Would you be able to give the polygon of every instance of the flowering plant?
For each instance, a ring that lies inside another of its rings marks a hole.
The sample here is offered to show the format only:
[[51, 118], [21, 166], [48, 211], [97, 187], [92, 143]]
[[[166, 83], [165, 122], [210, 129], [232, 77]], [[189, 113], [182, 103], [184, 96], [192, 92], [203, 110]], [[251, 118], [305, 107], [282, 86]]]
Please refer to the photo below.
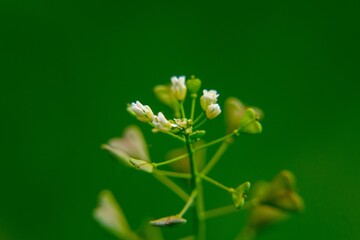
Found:
[[[194, 210], [194, 223], [193, 232], [184, 237], [184, 239], [206, 240], [206, 220], [240, 210], [249, 210], [248, 219], [236, 239], [250, 240], [255, 239], [258, 233], [265, 227], [285, 219], [292, 213], [301, 211], [303, 207], [303, 200], [296, 191], [294, 175], [289, 171], [285, 170], [281, 172], [270, 182], [261, 182], [250, 188], [251, 184], [248, 180], [234, 187], [226, 186], [219, 181], [210, 177], [209, 173], [216, 165], [226, 150], [240, 134], [256, 134], [261, 133], [262, 129], [260, 122], [263, 114], [259, 108], [245, 106], [238, 98], [230, 97], [225, 101], [224, 108], [227, 134], [209, 142], [204, 141], [206, 131], [202, 127], [205, 122], [219, 116], [222, 112], [220, 105], [217, 102], [220, 94], [215, 90], [204, 90], [199, 98], [198, 93], [201, 87], [201, 81], [193, 76], [188, 80], [183, 76], [177, 77], [173, 76], [171, 80], [171, 86], [161, 85], [155, 87], [154, 91], [158, 99], [170, 107], [175, 114], [170, 117], [165, 115], [161, 112], [154, 114], [150, 106], [144, 105], [139, 101], [132, 102], [127, 108], [128, 112], [140, 121], [149, 125], [154, 133], [159, 132], [176, 139], [184, 146], [185, 150], [172, 151], [172, 158], [162, 162], [152, 162], [149, 155], [146, 142], [139, 128], [132, 126], [126, 127], [123, 137], [112, 139], [102, 147], [125, 165], [151, 174], [183, 200], [184, 204], [180, 211], [172, 212], [167, 216], [149, 221], [152, 227], [165, 227], [181, 225], [187, 222], [185, 217], [190, 208]], [[120, 239], [138, 240], [143, 239], [163, 239], [160, 231], [148, 234], [135, 231], [130, 227], [122, 210], [109, 190], [105, 190], [100, 193], [98, 207], [93, 210], [94, 218], [104, 227]], [[232, 204], [215, 209], [205, 209], [203, 190], [203, 181], [208, 182], [222, 189], [227, 193]], [[206, 148], [220, 144], [214, 155], [207, 162], [203, 153]], [[178, 178], [187, 179], [189, 184], [189, 190], [184, 190], [170, 178]], [[191, 99], [191, 108], [189, 113], [185, 111], [184, 102], [189, 95]], [[201, 112], [196, 118], [195, 116], [198, 99], [201, 107]], [[177, 171], [168, 171], [161, 168], [166, 165], [171, 165]], [[252, 196], [246, 201], [248, 193]]]

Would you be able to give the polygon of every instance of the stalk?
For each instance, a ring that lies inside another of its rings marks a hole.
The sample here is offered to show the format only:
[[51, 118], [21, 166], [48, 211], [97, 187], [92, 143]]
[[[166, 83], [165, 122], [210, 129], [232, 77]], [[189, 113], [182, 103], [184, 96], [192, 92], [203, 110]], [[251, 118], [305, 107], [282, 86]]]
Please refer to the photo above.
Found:
[[190, 142], [189, 136], [187, 135], [185, 136], [186, 142], [186, 146], [189, 158], [190, 163], [191, 177], [191, 185], [192, 191], [198, 192], [195, 198], [194, 217], [194, 231], [196, 238], [194, 239], [199, 240], [205, 240], [205, 222], [203, 216], [204, 207], [203, 206], [203, 195], [200, 176], [199, 178], [198, 174], [196, 164], [194, 157], [194, 151]]

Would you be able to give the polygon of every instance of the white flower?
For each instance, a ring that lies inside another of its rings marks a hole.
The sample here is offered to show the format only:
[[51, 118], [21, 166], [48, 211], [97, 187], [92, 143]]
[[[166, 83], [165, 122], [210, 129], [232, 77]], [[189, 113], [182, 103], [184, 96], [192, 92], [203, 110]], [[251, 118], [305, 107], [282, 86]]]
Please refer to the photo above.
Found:
[[206, 111], [206, 115], [208, 119], [212, 119], [218, 116], [221, 112], [220, 106], [217, 104], [211, 104], [207, 107]]
[[200, 103], [203, 110], [206, 111], [207, 111], [208, 106], [211, 104], [215, 104], [217, 101], [217, 99], [219, 95], [218, 93], [217, 95], [217, 91], [213, 90], [207, 91], [208, 90], [203, 90], [203, 94], [200, 99]]
[[172, 84], [171, 89], [174, 95], [177, 100], [182, 101], [185, 99], [187, 90], [185, 83], [185, 76], [181, 76], [179, 77], [173, 76], [171, 79]]
[[151, 109], [148, 105], [143, 105], [138, 101], [135, 102], [137, 103], [132, 103], [131, 106], [131, 108], [136, 115], [137, 119], [143, 122], [151, 122], [153, 118], [154, 115]]
[[163, 132], [167, 132], [170, 131], [173, 126], [177, 126], [174, 124], [173, 124], [167, 120], [163, 114], [164, 113], [159, 112], [157, 116], [155, 115], [152, 122], [156, 127], [158, 129]]

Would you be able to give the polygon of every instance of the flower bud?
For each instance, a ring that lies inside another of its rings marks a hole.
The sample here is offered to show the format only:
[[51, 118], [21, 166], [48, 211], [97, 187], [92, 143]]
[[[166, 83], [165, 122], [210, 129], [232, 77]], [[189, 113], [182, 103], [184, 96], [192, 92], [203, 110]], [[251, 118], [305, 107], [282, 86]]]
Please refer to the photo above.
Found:
[[137, 103], [133, 103], [132, 102], [131, 107], [133, 111], [136, 115], [137, 119], [143, 122], [151, 122], [153, 118], [154, 115], [151, 109], [148, 105], [143, 105], [138, 101], [135, 102]]
[[206, 91], [208, 90], [203, 90], [203, 94], [200, 98], [200, 104], [204, 112], [205, 112], [210, 104], [215, 104], [217, 101], [217, 99], [219, 95], [215, 90]]
[[172, 128], [172, 127], [176, 125], [174, 125], [166, 119], [163, 113], [159, 112], [157, 116], [155, 115], [153, 119], [153, 123], [157, 129], [163, 132], [169, 132]]
[[196, 76], [191, 76], [191, 79], [190, 79], [186, 81], [186, 85], [188, 89], [191, 92], [189, 93], [196, 94], [198, 92], [201, 86], [201, 80], [197, 78], [194, 77]]
[[175, 76], [171, 78], [171, 80], [172, 84], [171, 89], [174, 95], [177, 100], [182, 101], [185, 99], [186, 95], [187, 89], [185, 85], [185, 76], [175, 77], [177, 76]]
[[218, 116], [221, 112], [220, 106], [217, 104], [211, 104], [207, 107], [206, 111], [206, 115], [208, 119], [212, 119]]

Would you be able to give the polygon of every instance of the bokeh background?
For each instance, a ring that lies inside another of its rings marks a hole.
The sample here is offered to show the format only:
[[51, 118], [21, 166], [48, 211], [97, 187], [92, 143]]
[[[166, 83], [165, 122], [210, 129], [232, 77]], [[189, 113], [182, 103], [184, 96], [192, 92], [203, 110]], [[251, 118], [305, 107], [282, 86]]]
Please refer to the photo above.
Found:
[[[137, 123], [125, 110], [126, 103], [137, 100], [150, 104], [157, 111], [166, 109], [157, 102], [152, 93], [153, 85], [167, 83], [173, 75], [195, 75], [202, 79], [204, 88], [220, 91], [220, 104], [228, 96], [237, 96], [245, 102], [262, 108], [265, 113], [262, 135], [240, 137], [211, 175], [230, 186], [248, 180], [254, 182], [260, 179], [270, 180], [279, 170], [288, 169], [296, 173], [299, 191], [307, 204], [305, 212], [265, 233], [260, 239], [360, 239], [359, 155], [359, 37], [359, 1], [220, 1], [78, 1], [2, 0], [0, 4], [0, 95], [1, 99], [0, 216], [0, 240], [38, 239], [113, 239], [92, 218], [91, 213], [96, 204], [98, 193], [103, 189], [112, 189], [134, 229], [144, 223], [144, 217], [162, 217], [174, 212], [182, 207], [182, 202], [150, 176], [126, 168], [112, 160], [99, 146], [112, 137], [119, 136], [127, 125]], [[209, 221], [209, 239], [232, 239], [240, 229], [244, 214], [235, 214]], [[148, 128], [142, 127], [147, 138], [153, 160], [161, 161], [167, 149], [179, 145], [161, 135], [153, 135]], [[230, 203], [228, 196], [212, 186], [206, 185], [207, 207], [212, 207]], [[209, 123], [208, 140], [224, 134], [224, 121], [221, 117]], [[164, 230], [167, 240], [184, 236], [190, 226]]]

